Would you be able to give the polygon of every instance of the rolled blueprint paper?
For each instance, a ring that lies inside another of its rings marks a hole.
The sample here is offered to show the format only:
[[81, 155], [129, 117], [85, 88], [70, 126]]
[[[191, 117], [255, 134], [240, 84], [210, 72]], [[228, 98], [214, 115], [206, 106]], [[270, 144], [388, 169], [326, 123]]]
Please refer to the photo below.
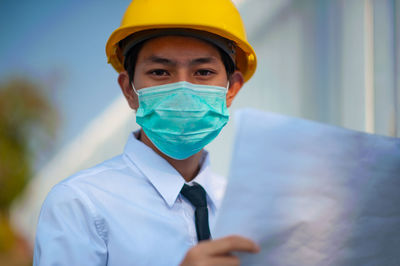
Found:
[[368, 134], [296, 118], [246, 109], [237, 113], [237, 126], [235, 144], [226, 193], [214, 229], [214, 238], [237, 234], [251, 238], [261, 246], [261, 252], [255, 255], [239, 254], [243, 265], [265, 265], [284, 266], [341, 265], [400, 266], [400, 139]]

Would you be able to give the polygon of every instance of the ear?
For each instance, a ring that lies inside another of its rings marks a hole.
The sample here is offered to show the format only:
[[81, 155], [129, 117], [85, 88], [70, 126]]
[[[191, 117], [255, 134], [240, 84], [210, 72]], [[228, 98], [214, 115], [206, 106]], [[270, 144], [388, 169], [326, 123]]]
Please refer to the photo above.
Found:
[[226, 98], [227, 107], [230, 107], [232, 103], [233, 100], [242, 87], [244, 83], [244, 79], [242, 73], [239, 71], [235, 71], [231, 76], [229, 80], [229, 86]]
[[126, 99], [131, 109], [137, 110], [138, 106], [138, 98], [136, 94], [133, 90], [132, 86], [129, 81], [129, 76], [127, 72], [128, 71], [124, 71], [120, 73], [118, 77], [118, 82], [122, 92]]

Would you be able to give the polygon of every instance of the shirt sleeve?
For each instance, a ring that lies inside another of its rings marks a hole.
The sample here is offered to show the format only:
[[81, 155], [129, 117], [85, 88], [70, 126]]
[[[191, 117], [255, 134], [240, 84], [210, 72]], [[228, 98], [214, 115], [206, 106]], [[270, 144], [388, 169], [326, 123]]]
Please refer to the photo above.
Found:
[[38, 222], [34, 250], [34, 259], [33, 266], [39, 266], [68, 265], [102, 266], [107, 264], [107, 256], [106, 233], [104, 222], [95, 212], [94, 207], [85, 195], [65, 184], [58, 184], [51, 190], [42, 206]]

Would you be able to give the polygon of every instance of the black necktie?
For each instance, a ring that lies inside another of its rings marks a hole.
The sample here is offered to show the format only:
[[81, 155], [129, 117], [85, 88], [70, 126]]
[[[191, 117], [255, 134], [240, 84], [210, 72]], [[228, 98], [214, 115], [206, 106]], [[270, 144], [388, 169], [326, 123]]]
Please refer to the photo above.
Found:
[[193, 186], [189, 186], [185, 184], [182, 189], [181, 193], [184, 197], [188, 199], [195, 208], [195, 222], [198, 241], [210, 239], [210, 234], [208, 216], [207, 202], [206, 197], [206, 193], [202, 186], [195, 184]]

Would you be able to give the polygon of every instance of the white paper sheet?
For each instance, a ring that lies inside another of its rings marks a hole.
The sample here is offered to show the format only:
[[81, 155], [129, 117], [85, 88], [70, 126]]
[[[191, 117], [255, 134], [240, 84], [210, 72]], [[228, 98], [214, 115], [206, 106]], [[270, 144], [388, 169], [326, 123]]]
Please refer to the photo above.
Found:
[[258, 255], [239, 254], [243, 265], [271, 265], [275, 266], [306, 265], [352, 265], [400, 266], [400, 139], [367, 134], [305, 120], [247, 109], [236, 114], [237, 127], [234, 153], [231, 166], [227, 189], [216, 224], [213, 237], [217, 238], [233, 234], [243, 235], [256, 241], [263, 248]]

